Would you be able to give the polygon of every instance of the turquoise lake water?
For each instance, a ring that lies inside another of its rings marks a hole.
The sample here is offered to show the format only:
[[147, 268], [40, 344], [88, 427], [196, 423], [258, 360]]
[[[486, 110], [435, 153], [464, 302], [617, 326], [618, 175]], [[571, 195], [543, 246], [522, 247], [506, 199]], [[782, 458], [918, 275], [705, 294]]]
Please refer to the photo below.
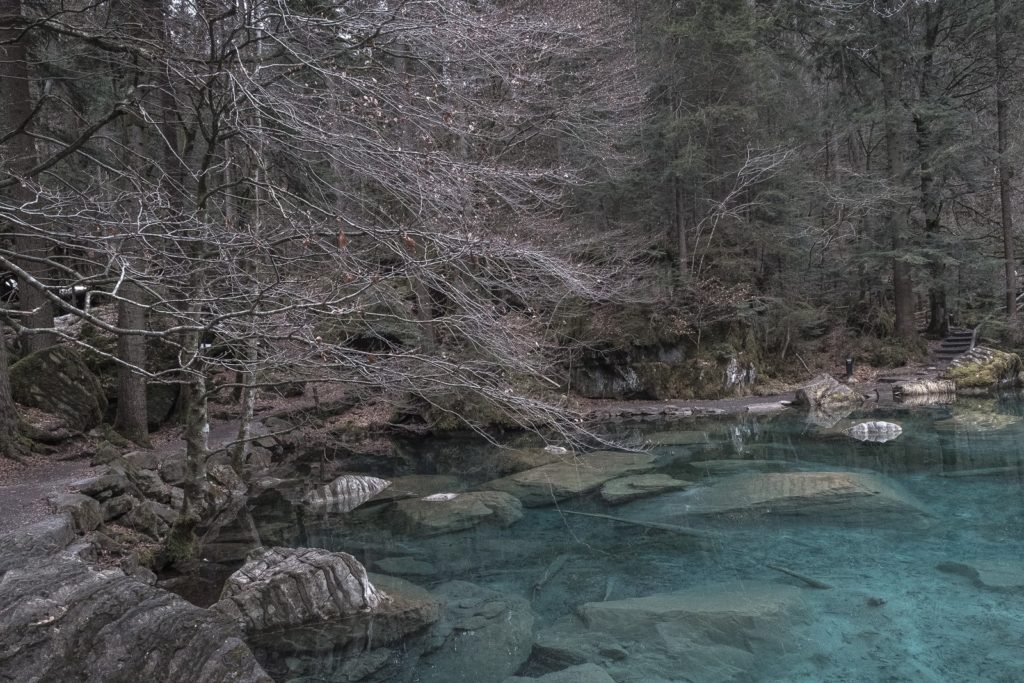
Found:
[[[1005, 401], [961, 401], [952, 405], [862, 410], [828, 428], [790, 410], [780, 415], [614, 427], [617, 437], [629, 444], [653, 442], [654, 472], [693, 482], [691, 487], [611, 507], [595, 491], [545, 507], [525, 508], [523, 518], [506, 529], [484, 524], [469, 530], [424, 538], [396, 532], [386, 504], [369, 505], [347, 514], [308, 516], [271, 495], [259, 501], [254, 514], [265, 544], [319, 547], [351, 553], [373, 572], [395, 574], [447, 600], [447, 628], [425, 630], [398, 643], [361, 642], [303, 650], [285, 635], [264, 645], [258, 653], [276, 679], [302, 681], [504, 681], [513, 674], [537, 678], [567, 669], [577, 677], [545, 680], [620, 681], [1022, 681], [1024, 671], [1024, 403]], [[365, 473], [385, 476], [458, 475], [452, 489], [486, 489], [497, 449], [467, 440], [404, 444], [402, 457]], [[863, 420], [885, 420], [902, 425], [903, 435], [888, 443], [861, 443], [843, 432]], [[870, 495], [810, 495], [799, 482], [865, 482]], [[741, 487], [763, 487], [767, 482], [776, 494], [770, 500], [733, 506], [728, 497]], [[696, 529], [701, 537], [643, 525], [649, 523]], [[638, 524], [567, 514], [573, 511], [612, 515]]]

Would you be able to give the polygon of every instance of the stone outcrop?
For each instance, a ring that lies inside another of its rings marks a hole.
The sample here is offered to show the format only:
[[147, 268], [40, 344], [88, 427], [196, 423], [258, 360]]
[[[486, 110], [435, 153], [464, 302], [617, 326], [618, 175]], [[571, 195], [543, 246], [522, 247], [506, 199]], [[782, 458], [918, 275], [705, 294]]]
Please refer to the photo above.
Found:
[[48, 502], [54, 511], [60, 513], [66, 512], [70, 515], [77, 531], [81, 533], [86, 533], [97, 529], [104, 521], [100, 505], [98, 501], [91, 497], [75, 493], [63, 493], [50, 496]]
[[611, 480], [607, 482], [601, 487], [600, 496], [608, 504], [617, 505], [666, 492], [684, 489], [690, 486], [690, 482], [679, 480], [664, 474], [649, 474], [645, 475], [634, 475]]
[[884, 443], [898, 438], [902, 433], [902, 427], [898, 424], [882, 421], [871, 421], [859, 423], [849, 428], [846, 433], [852, 438], [864, 442]]
[[832, 409], [857, 403], [861, 401], [861, 396], [848, 386], [840, 383], [829, 374], [822, 374], [796, 391], [795, 405], [808, 407], [812, 410], [823, 410], [828, 411]]
[[309, 492], [303, 497], [303, 504], [311, 510], [327, 512], [342, 513], [349, 512], [372, 498], [391, 485], [389, 481], [374, 477], [359, 475], [342, 475], [329, 484]]
[[1010, 388], [1018, 384], [1018, 376], [1022, 369], [1021, 359], [1017, 354], [1009, 353], [982, 346], [977, 346], [954, 360], [941, 377], [955, 383], [957, 393], [963, 395], [984, 395], [1003, 388]]
[[529, 507], [546, 505], [596, 490], [607, 481], [630, 474], [639, 474], [653, 469], [655, 457], [647, 454], [607, 452], [601, 451], [527, 470], [486, 484], [488, 488], [506, 492], [520, 499], [524, 505]]
[[218, 602], [211, 608], [234, 619], [246, 632], [261, 632], [339, 619], [361, 613], [370, 613], [388, 599], [371, 584], [364, 568], [354, 557], [345, 553], [306, 548], [260, 548], [250, 553], [245, 564], [228, 578]]
[[54, 346], [28, 355], [10, 367], [10, 375], [12, 395], [17, 402], [60, 416], [72, 430], [87, 431], [103, 421], [107, 406], [102, 385], [75, 349], [61, 346]]
[[500, 491], [481, 491], [449, 494], [437, 494], [423, 498], [401, 500], [396, 503], [393, 513], [396, 528], [406, 533], [417, 535], [434, 535], [466, 530], [484, 522], [506, 528], [523, 517], [522, 505], [518, 499], [511, 494]]
[[221, 615], [194, 606], [170, 593], [147, 585], [116, 570], [96, 571], [78, 556], [85, 546], [67, 547], [75, 540], [74, 525], [69, 516], [54, 516], [22, 531], [0, 538], [0, 559], [0, 679], [23, 681], [91, 681], [109, 683], [134, 683], [138, 681], [271, 682], [256, 661], [235, 625]]

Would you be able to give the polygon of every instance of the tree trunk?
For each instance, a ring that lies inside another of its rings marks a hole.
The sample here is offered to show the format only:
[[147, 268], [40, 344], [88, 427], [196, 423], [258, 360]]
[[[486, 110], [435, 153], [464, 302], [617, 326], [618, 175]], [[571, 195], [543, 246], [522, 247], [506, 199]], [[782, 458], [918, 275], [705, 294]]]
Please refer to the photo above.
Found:
[[[117, 375], [117, 411], [115, 421], [115, 427], [122, 435], [140, 445], [148, 444], [148, 420], [145, 377], [129, 367], [119, 364]], [[145, 309], [137, 303], [142, 293], [140, 288], [133, 283], [126, 283], [122, 288], [121, 296], [125, 297], [118, 301], [118, 327], [125, 329], [142, 330], [146, 324]], [[122, 334], [118, 335], [118, 356], [120, 360], [136, 368], [145, 369], [146, 360], [145, 337], [137, 335]]]
[[1003, 245], [1005, 291], [1005, 303], [1007, 311], [1007, 323], [1011, 338], [1015, 340], [1021, 336], [1016, 300], [1017, 294], [1017, 283], [1012, 209], [1011, 184], [1012, 173], [1009, 164], [1008, 154], [1009, 79], [1004, 30], [1005, 13], [1003, 0], [994, 0], [996, 82], [997, 144], [999, 187], [1001, 214], [1000, 222]]
[[[3, 112], [0, 123], [3, 132], [16, 131], [5, 143], [2, 150], [8, 161], [7, 169], [14, 175], [36, 166], [36, 154], [33, 140], [25, 131], [32, 113], [26, 45], [18, 29], [0, 29], [0, 106]], [[31, 232], [31, 215], [23, 210], [17, 217], [24, 225], [14, 225], [14, 249], [20, 257], [16, 262], [35, 281], [44, 285], [49, 284], [49, 267], [41, 261], [48, 256], [47, 245]], [[19, 308], [23, 313], [20, 324], [28, 328], [53, 329], [53, 313], [52, 306], [41, 290], [28, 279], [19, 277]], [[22, 340], [23, 351], [30, 352], [44, 349], [54, 344], [55, 336], [46, 333], [25, 334]], [[8, 197], [25, 206], [33, 201], [33, 194], [27, 186], [18, 183], [8, 190]], [[18, 16], [21, 12], [20, 0], [0, 0], [0, 15]]]
[[[897, 337], [907, 342], [916, 339], [914, 295], [910, 263], [900, 256], [907, 247], [908, 211], [897, 198], [893, 196], [888, 203], [888, 225], [893, 253], [892, 268], [895, 325], [894, 332]], [[893, 53], [893, 40], [890, 36], [882, 47], [882, 58], [881, 73], [884, 103], [884, 132], [886, 152], [887, 170], [891, 191], [898, 194], [904, 181], [904, 155], [901, 136], [901, 108], [899, 100], [900, 77], [898, 64]], [[884, 30], [891, 30], [887, 25]]]
[[3, 321], [0, 317], [0, 456], [17, 459], [28, 454], [19, 431], [20, 420], [11, 393], [8, 355], [5, 337]]
[[[914, 117], [920, 161], [920, 205], [924, 219], [924, 236], [933, 253], [938, 253], [941, 225], [941, 181], [935, 177], [934, 160], [936, 149], [935, 133], [932, 121], [932, 84], [934, 77], [934, 55], [942, 17], [942, 8], [926, 5], [924, 9], [926, 26], [921, 66], [919, 105]], [[945, 284], [946, 268], [941, 259], [932, 256], [929, 266], [930, 281], [928, 286], [929, 304], [928, 334], [943, 338], [948, 332], [947, 292]]]

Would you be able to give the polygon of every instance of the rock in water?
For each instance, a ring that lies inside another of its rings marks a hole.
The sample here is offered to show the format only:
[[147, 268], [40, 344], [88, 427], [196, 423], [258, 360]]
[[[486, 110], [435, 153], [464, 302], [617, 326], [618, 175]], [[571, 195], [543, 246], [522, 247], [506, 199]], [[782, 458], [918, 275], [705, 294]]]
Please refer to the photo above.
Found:
[[828, 374], [822, 374], [796, 392], [796, 404], [808, 407], [812, 409], [827, 409], [859, 402], [861, 398], [853, 389], [840, 383]]
[[609, 452], [596, 452], [569, 461], [557, 462], [528, 470], [490, 482], [487, 487], [509, 493], [521, 500], [522, 504], [529, 507], [547, 505], [595, 490], [607, 481], [629, 474], [639, 474], [653, 469], [655, 457], [647, 454]]
[[983, 395], [1001, 388], [1012, 387], [1019, 383], [1018, 375], [1022, 367], [1021, 359], [1017, 354], [1009, 353], [982, 346], [977, 346], [953, 361], [943, 375], [943, 379], [954, 381], [958, 394]]
[[[621, 600], [587, 603], [578, 608], [579, 619], [565, 618], [539, 634], [531, 661], [561, 669], [566, 665], [600, 664], [614, 680], [644, 681], [685, 680], [706, 683], [737, 683], [750, 680], [758, 663], [771, 661], [779, 653], [805, 647], [794, 628], [807, 621], [807, 608], [800, 588], [778, 584], [747, 581], [699, 586], [683, 591]], [[783, 680], [762, 669], [763, 680]]]
[[690, 486], [690, 482], [676, 479], [664, 474], [649, 474], [647, 475], [634, 475], [608, 481], [602, 487], [600, 491], [601, 498], [606, 502], [612, 505], [616, 505], [670, 491], [684, 489]]
[[730, 516], [769, 515], [810, 517], [821, 521], [871, 525], [891, 520], [892, 515], [923, 518], [927, 513], [922, 505], [892, 482], [879, 475], [855, 472], [787, 472], [773, 473], [739, 474], [715, 480], [711, 485], [671, 496], [670, 509], [679, 510], [685, 515], [710, 515], [725, 514]]
[[943, 562], [936, 567], [941, 571], [962, 575], [974, 581], [978, 586], [997, 591], [1019, 591], [1024, 590], [1024, 562], [1017, 560], [990, 560], [980, 559], [967, 562]]
[[367, 576], [365, 568], [349, 554], [310, 548], [259, 548], [250, 553], [245, 564], [228, 578], [219, 601], [210, 608], [236, 619], [247, 632], [259, 632], [333, 620], [374, 611], [387, 600], [387, 596], [376, 589]]
[[505, 527], [517, 522], [522, 516], [522, 505], [518, 499], [507, 493], [499, 491], [483, 491], [454, 494], [436, 494], [425, 498], [401, 500], [396, 503], [393, 514], [396, 526], [404, 532], [419, 535], [434, 535], [464, 530], [485, 522]]
[[303, 499], [303, 504], [314, 510], [339, 513], [349, 512], [372, 498], [391, 485], [389, 481], [369, 476], [355, 475], [342, 475], [329, 484], [309, 492]]
[[538, 678], [514, 677], [506, 679], [504, 683], [529, 683], [533, 681], [541, 683], [615, 683], [613, 679], [600, 667], [594, 664], [589, 663], [570, 667], [560, 671], [544, 675]]
[[882, 421], [872, 421], [857, 424], [847, 430], [847, 434], [854, 439], [864, 442], [884, 443], [898, 438], [902, 433], [902, 427], [898, 424]]
[[454, 581], [440, 586], [437, 591], [445, 605], [441, 622], [438, 624], [436, 636], [442, 643], [438, 649], [424, 656], [417, 668], [417, 681], [424, 683], [480, 683], [492, 681], [503, 681], [517, 671], [529, 657], [533, 643], [534, 616], [529, 604], [525, 599], [466, 582]]

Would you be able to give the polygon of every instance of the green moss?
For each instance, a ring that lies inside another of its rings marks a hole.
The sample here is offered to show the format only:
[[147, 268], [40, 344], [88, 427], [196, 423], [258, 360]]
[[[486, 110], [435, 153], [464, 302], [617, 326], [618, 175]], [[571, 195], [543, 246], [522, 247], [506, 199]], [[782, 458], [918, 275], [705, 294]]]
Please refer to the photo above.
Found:
[[981, 389], [994, 388], [1005, 382], [1013, 381], [1022, 368], [1021, 358], [1016, 354], [986, 349], [982, 352], [985, 357], [981, 358], [976, 362], [967, 362], [949, 367], [943, 376], [946, 379], [954, 381], [958, 389]]
[[171, 529], [165, 542], [164, 549], [168, 558], [173, 563], [180, 563], [190, 561], [198, 555], [198, 538], [195, 533], [194, 523], [180, 522]]

